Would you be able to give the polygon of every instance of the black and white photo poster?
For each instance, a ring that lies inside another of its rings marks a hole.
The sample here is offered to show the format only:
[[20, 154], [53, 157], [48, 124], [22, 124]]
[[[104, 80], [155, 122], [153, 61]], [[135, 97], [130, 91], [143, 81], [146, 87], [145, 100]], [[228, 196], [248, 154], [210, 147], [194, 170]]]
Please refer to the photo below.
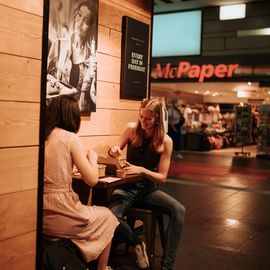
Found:
[[122, 23], [122, 51], [121, 74], [120, 97], [122, 98], [140, 100], [147, 97], [148, 66], [149, 37], [149, 26], [146, 24], [124, 15]]
[[63, 94], [72, 94], [78, 100], [81, 112], [91, 112], [96, 111], [96, 95], [97, 63], [96, 53], [97, 49], [97, 33], [98, 11], [98, 0], [50, 0], [49, 15], [48, 51], [47, 66], [47, 90], [46, 95], [48, 99]]

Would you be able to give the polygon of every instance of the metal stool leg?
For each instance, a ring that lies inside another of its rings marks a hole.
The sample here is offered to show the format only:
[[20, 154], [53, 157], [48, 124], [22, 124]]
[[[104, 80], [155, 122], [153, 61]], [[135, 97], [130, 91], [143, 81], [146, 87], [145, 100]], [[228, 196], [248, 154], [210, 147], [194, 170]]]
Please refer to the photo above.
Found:
[[165, 245], [165, 232], [164, 223], [163, 216], [162, 214], [158, 214], [157, 217], [157, 218], [159, 229], [160, 238], [161, 242], [162, 248], [164, 251]]

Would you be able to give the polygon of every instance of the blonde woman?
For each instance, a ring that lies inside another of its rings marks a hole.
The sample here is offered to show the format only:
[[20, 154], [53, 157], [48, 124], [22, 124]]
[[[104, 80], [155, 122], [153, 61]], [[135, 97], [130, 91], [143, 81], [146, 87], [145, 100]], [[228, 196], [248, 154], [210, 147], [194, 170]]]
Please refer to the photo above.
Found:
[[162, 112], [162, 106], [158, 99], [148, 99], [143, 101], [139, 110], [139, 115], [137, 123], [129, 122], [119, 139], [118, 145], [112, 147], [108, 152], [110, 156], [117, 157], [121, 155], [123, 149], [127, 146], [127, 164], [124, 168], [127, 174], [140, 174], [144, 176], [144, 180], [138, 183], [133, 183], [123, 187], [114, 191], [112, 197], [111, 202], [109, 207], [121, 223], [116, 232], [126, 239], [132, 245], [137, 256], [137, 264], [140, 269], [148, 268], [149, 264], [148, 258], [146, 252], [145, 244], [140, 239], [123, 220], [124, 215], [128, 209], [134, 205], [142, 205], [147, 208], [160, 212], [169, 217], [169, 224], [166, 233], [165, 247], [160, 269], [172, 270], [174, 262], [177, 248], [180, 238], [184, 221], [185, 207], [176, 200], [158, 188], [159, 184], [166, 182], [167, 175], [169, 168], [172, 151], [172, 140], [164, 131]]

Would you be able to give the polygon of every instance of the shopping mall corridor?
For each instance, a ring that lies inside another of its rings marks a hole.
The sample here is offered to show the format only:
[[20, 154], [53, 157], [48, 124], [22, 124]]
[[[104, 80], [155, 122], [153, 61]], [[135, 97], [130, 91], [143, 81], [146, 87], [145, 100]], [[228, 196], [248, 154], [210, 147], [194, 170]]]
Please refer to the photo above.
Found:
[[[269, 256], [270, 242], [270, 161], [256, 159], [253, 152], [249, 158], [235, 157], [233, 148], [228, 152], [210, 152], [206, 153], [192, 152], [183, 152], [184, 159], [172, 162], [169, 179], [161, 188], [184, 204], [187, 210], [185, 224], [180, 245], [178, 249], [174, 270], [270, 270], [270, 264]], [[127, 255], [120, 245], [117, 269], [136, 269], [134, 256], [130, 250]], [[159, 264], [162, 253], [158, 230], [156, 236], [156, 246], [155, 269], [160, 269]]]

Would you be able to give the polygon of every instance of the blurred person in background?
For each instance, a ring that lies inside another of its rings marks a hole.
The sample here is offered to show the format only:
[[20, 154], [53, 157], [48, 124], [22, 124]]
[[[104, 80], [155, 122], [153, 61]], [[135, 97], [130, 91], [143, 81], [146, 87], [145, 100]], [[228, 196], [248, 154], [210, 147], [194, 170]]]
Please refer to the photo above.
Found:
[[176, 99], [172, 100], [172, 106], [168, 108], [168, 135], [172, 138], [173, 142], [173, 157], [177, 159], [180, 159], [184, 157], [180, 154], [181, 146], [181, 129], [185, 122], [185, 119], [178, 107], [178, 101], [179, 100]]

